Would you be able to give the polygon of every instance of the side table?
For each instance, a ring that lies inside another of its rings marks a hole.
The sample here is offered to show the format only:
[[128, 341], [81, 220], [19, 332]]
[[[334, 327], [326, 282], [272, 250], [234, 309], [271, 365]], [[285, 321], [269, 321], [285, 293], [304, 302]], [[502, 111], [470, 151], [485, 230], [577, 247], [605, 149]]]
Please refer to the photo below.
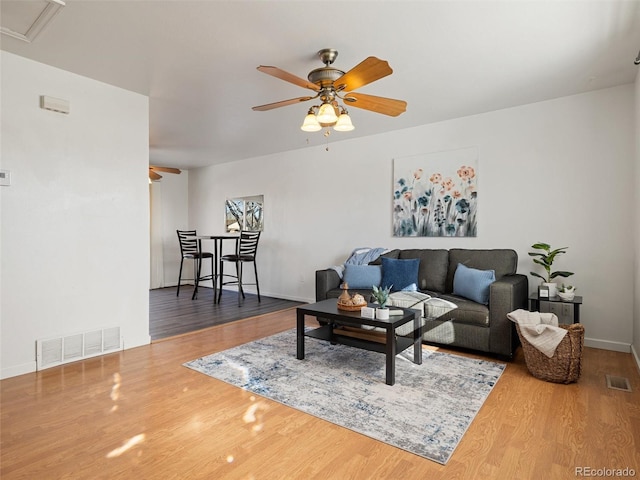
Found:
[[569, 301], [564, 301], [558, 296], [547, 299], [539, 299], [537, 292], [531, 294], [529, 297], [529, 311], [537, 311], [543, 313], [555, 313], [558, 317], [558, 323], [563, 324], [580, 323], [580, 306], [582, 303], [582, 296], [575, 296], [573, 300]]

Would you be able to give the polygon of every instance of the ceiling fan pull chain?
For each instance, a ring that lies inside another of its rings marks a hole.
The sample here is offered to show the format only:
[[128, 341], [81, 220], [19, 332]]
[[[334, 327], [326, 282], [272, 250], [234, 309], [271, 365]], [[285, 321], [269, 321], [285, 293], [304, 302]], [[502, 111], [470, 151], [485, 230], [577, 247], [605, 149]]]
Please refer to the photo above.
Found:
[[325, 149], [328, 153], [329, 149], [329, 137], [331, 133], [329, 129], [327, 129], [323, 134], [326, 139], [326, 145]]

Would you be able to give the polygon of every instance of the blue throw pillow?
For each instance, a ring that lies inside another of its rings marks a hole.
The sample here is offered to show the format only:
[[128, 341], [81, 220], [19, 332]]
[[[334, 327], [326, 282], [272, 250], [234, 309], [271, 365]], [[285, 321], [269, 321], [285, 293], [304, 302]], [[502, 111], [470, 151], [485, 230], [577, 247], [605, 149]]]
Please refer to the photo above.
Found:
[[495, 270], [480, 270], [467, 267], [459, 262], [454, 276], [453, 289], [454, 294], [485, 305], [489, 304], [489, 285], [495, 281]]
[[391, 286], [391, 291], [400, 291], [414, 284], [418, 285], [418, 273], [420, 262], [420, 258], [412, 259], [393, 259], [382, 257], [382, 279], [381, 286], [384, 288]]
[[371, 289], [372, 286], [380, 286], [382, 274], [380, 266], [368, 265], [359, 265], [345, 264], [345, 270], [343, 278], [343, 281], [347, 283], [350, 288], [364, 288]]

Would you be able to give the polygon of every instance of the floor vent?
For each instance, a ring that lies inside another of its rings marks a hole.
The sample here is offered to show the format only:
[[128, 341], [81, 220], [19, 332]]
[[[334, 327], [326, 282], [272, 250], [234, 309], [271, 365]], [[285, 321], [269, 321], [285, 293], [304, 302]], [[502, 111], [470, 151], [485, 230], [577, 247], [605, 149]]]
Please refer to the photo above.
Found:
[[120, 327], [112, 327], [60, 337], [41, 340], [37, 340], [36, 344], [37, 350], [37, 370], [39, 370], [112, 352], [118, 351], [123, 349], [123, 344], [120, 331]]
[[631, 389], [630, 383], [628, 379], [624, 377], [620, 377], [607, 374], [606, 377], [607, 383], [607, 387], [611, 389], [620, 390], [629, 392], [633, 391]]

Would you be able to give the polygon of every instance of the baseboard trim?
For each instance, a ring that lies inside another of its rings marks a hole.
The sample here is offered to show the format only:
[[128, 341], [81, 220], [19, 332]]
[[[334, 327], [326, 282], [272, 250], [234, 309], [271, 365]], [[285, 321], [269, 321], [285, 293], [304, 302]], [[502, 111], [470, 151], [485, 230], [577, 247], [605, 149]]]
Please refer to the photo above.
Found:
[[[5, 379], [25, 374], [37, 372], [37, 363], [34, 359], [34, 361], [19, 365], [3, 368], [0, 372], [0, 379]], [[123, 338], [124, 349], [120, 350], [103, 353], [92, 358], [96, 358], [99, 356], [116, 354], [120, 354], [127, 350], [152, 344], [150, 335], [147, 335], [142, 342], [138, 342], [127, 345], [127, 338]], [[63, 364], [50, 367], [51, 369], [65, 366], [67, 364]], [[81, 362], [87, 359], [79, 359], [74, 362]]]
[[638, 369], [638, 373], [640, 374], [640, 357], [638, 352], [635, 348], [634, 344], [632, 344], [631, 347], [631, 352], [635, 360], [637, 369]]
[[290, 295], [274, 294], [264, 293], [265, 296], [268, 296], [281, 299], [299, 302], [308, 303], [315, 303], [315, 299], [311, 299], [303, 297], [291, 296]]
[[35, 359], [34, 361], [19, 365], [3, 368], [1, 372], [1, 379], [5, 379], [25, 374], [30, 373], [36, 372], [37, 367]]
[[584, 343], [585, 346], [595, 348], [606, 350], [615, 351], [625, 353], [631, 353], [631, 344], [629, 343], [616, 342], [605, 340], [590, 338], [585, 338]]
[[[315, 299], [303, 297], [287, 295], [286, 294], [276, 293], [261, 291], [261, 295], [274, 298], [306, 303], [315, 303]], [[223, 291], [235, 294], [238, 292], [237, 286], [231, 285], [223, 286]], [[257, 291], [254, 285], [248, 285], [244, 286], [244, 292], [251, 294], [256, 295]], [[206, 288], [211, 290], [213, 288], [209, 281], [209, 285], [204, 284], [200, 284], [198, 288]], [[186, 284], [182, 284], [181, 287], [193, 287], [193, 285]], [[172, 287], [168, 285], [162, 288]]]
[[[288, 295], [279, 293], [275, 293], [267, 292], [261, 290], [261, 295], [267, 297], [306, 303], [315, 303], [315, 299], [311, 299], [307, 298]], [[238, 290], [236, 286], [226, 286], [222, 288], [225, 292], [227, 291], [232, 292], [237, 295]], [[251, 294], [256, 295], [257, 293], [255, 286], [245, 286], [244, 291]]]

